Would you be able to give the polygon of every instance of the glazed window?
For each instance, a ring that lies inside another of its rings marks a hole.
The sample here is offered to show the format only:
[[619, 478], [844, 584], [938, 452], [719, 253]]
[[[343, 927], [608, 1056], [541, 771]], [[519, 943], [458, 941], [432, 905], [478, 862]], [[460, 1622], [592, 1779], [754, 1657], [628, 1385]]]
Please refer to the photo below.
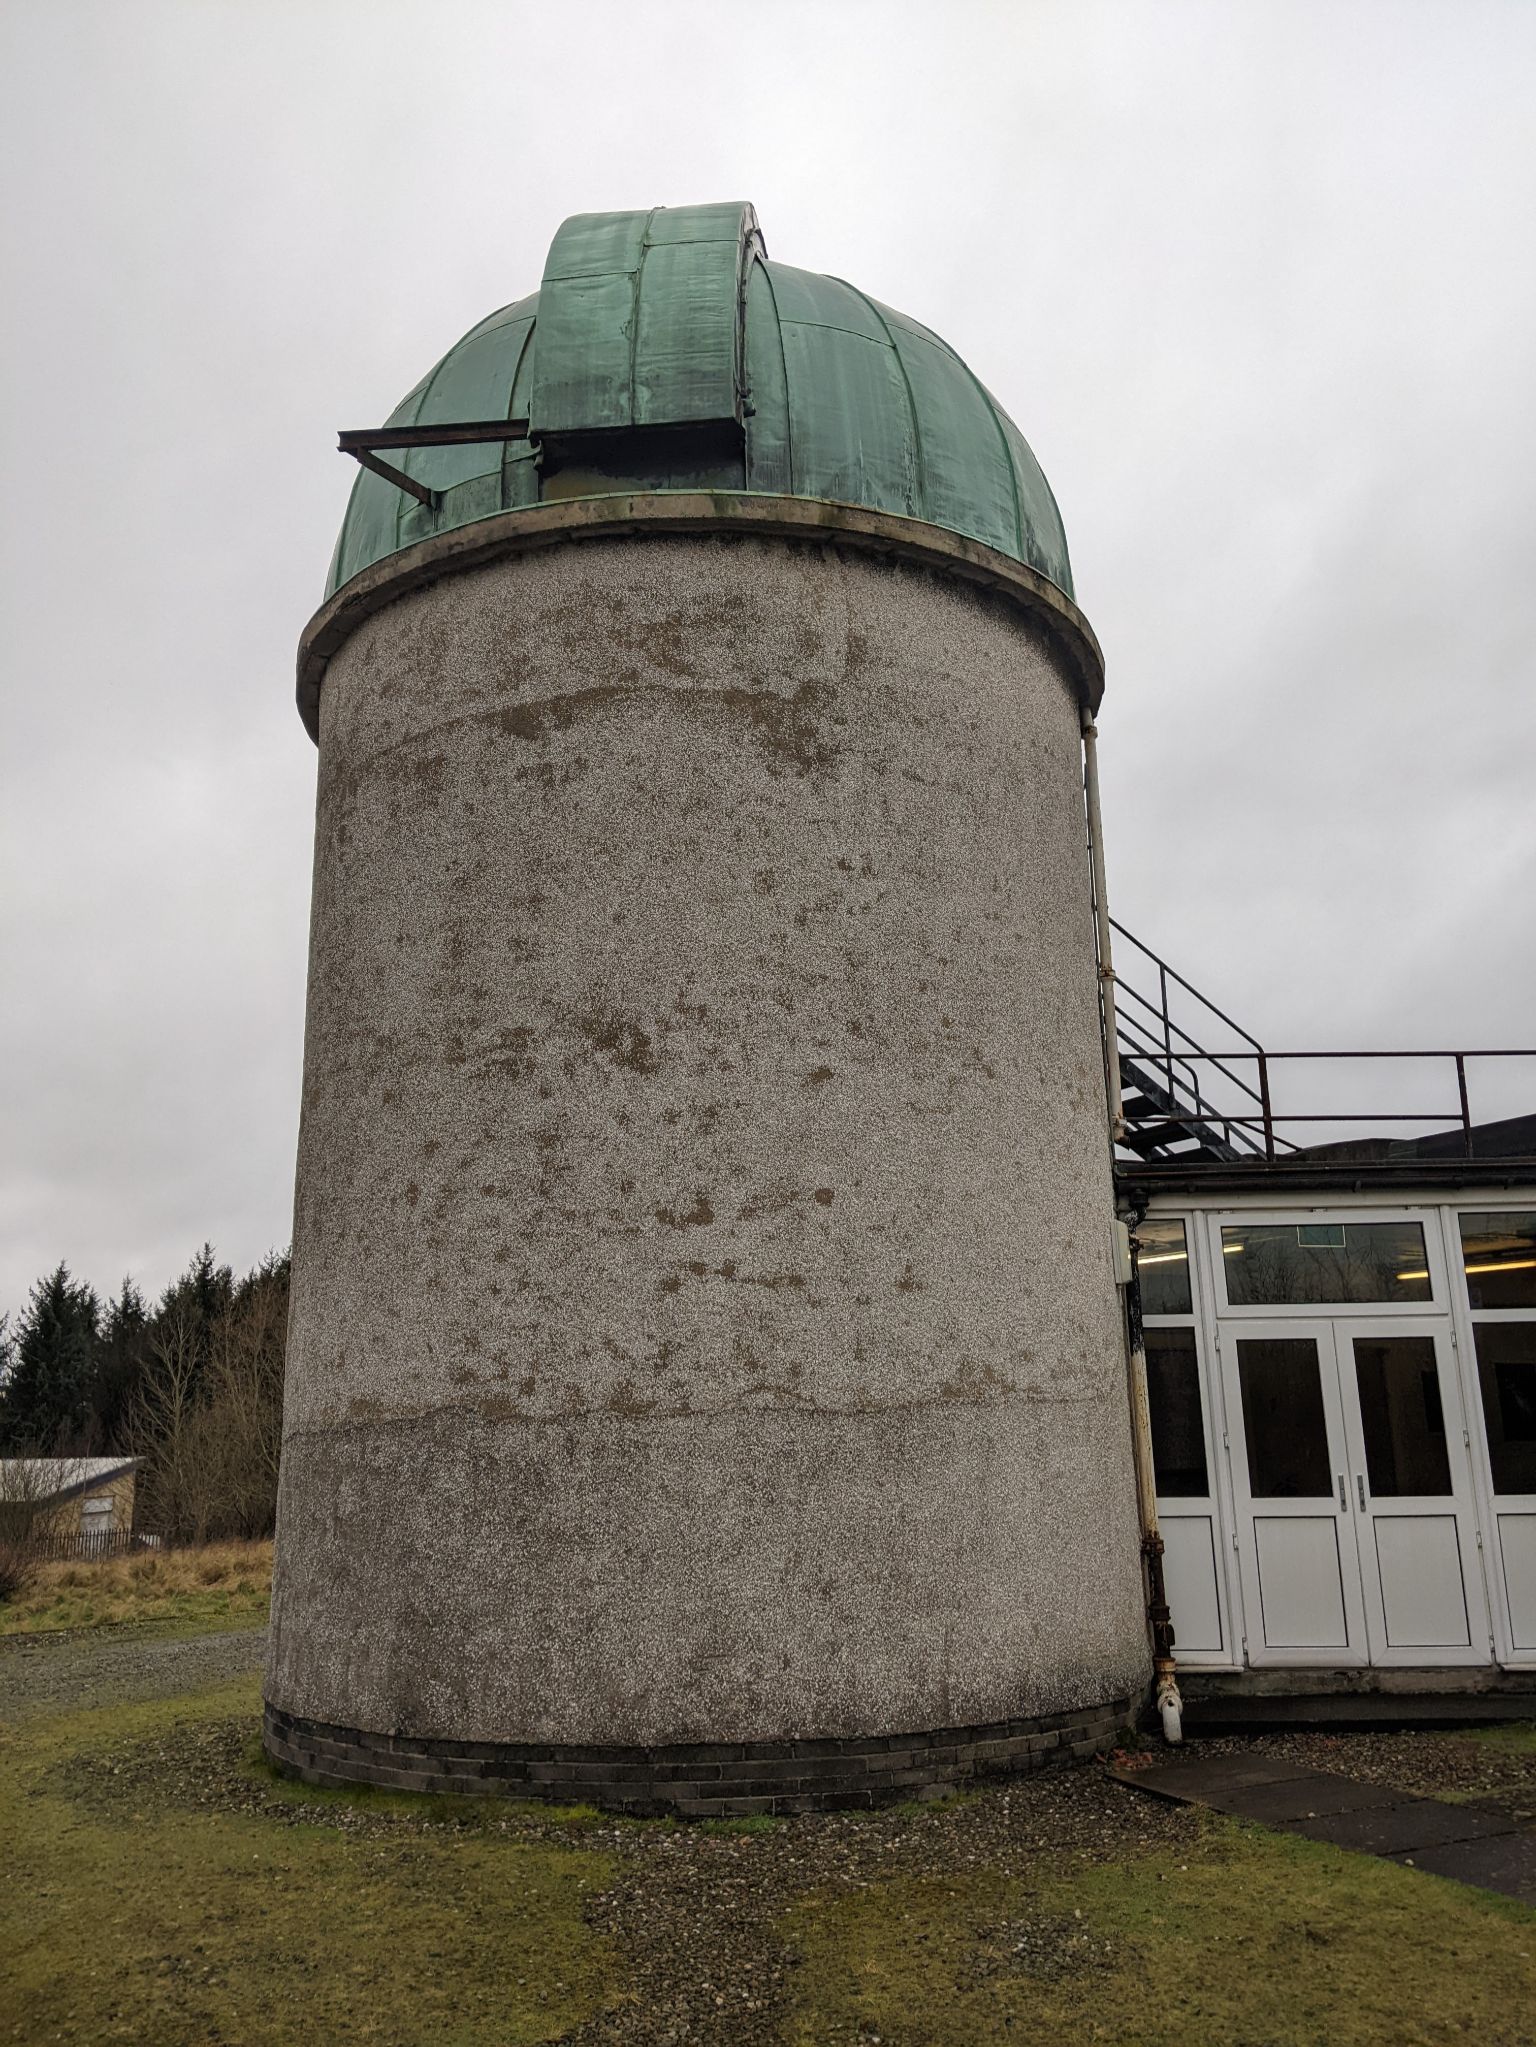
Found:
[[1165, 1498], [1207, 1498], [1210, 1491], [1206, 1458], [1198, 1361], [1193, 1327], [1148, 1328], [1144, 1336], [1156, 1489]]
[[1536, 1323], [1499, 1320], [1474, 1325], [1479, 1381], [1494, 1493], [1536, 1495]]
[[1143, 1316], [1191, 1314], [1192, 1296], [1185, 1223], [1180, 1219], [1146, 1217], [1136, 1226], [1138, 1275]]
[[1497, 1310], [1536, 1307], [1536, 1210], [1460, 1214], [1459, 1221], [1464, 1267], [1470, 1305], [1475, 1310]]
[[1228, 1300], [1232, 1306], [1430, 1301], [1432, 1290], [1422, 1224], [1407, 1222], [1341, 1222], [1222, 1226], [1222, 1265]]

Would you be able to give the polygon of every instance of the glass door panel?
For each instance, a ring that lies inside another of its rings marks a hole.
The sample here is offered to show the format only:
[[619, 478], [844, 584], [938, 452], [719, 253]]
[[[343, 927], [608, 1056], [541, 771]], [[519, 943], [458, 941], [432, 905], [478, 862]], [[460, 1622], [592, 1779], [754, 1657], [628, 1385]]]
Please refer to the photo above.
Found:
[[1434, 1337], [1395, 1335], [1352, 1339], [1356, 1393], [1359, 1404], [1369, 1485], [1372, 1495], [1449, 1497], [1453, 1490]]
[[1222, 1351], [1233, 1431], [1232, 1471], [1250, 1662], [1359, 1663], [1366, 1659], [1366, 1639], [1354, 1524], [1347, 1483], [1346, 1442], [1332, 1325], [1287, 1323], [1223, 1328]]
[[1334, 1490], [1317, 1339], [1311, 1336], [1237, 1339], [1237, 1350], [1250, 1494], [1254, 1499], [1319, 1498]]
[[1466, 1596], [1466, 1574], [1477, 1567], [1477, 1537], [1466, 1516], [1468, 1487], [1459, 1426], [1453, 1446], [1446, 1425], [1446, 1406], [1458, 1413], [1445, 1331], [1405, 1332], [1401, 1322], [1365, 1330], [1339, 1323], [1339, 1354], [1350, 1434], [1371, 1662], [1453, 1662], [1473, 1659], [1473, 1612]]
[[1440, 1324], [1409, 1327], [1394, 1323], [1338, 1323], [1336, 1330], [1368, 1638], [1374, 1663], [1452, 1662], [1486, 1659], [1486, 1626], [1473, 1626], [1481, 1598], [1468, 1469], [1446, 1328]]

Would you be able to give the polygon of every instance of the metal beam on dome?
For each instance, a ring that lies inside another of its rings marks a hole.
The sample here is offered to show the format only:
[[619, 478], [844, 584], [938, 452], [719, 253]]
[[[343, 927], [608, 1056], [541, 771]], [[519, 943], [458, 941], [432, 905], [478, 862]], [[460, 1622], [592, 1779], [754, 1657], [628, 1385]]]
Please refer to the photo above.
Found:
[[339, 451], [352, 456], [363, 466], [432, 509], [438, 504], [440, 494], [378, 456], [379, 449], [407, 449], [429, 446], [468, 445], [527, 439], [529, 429], [526, 418], [494, 421], [456, 422], [340, 431], [338, 438]]

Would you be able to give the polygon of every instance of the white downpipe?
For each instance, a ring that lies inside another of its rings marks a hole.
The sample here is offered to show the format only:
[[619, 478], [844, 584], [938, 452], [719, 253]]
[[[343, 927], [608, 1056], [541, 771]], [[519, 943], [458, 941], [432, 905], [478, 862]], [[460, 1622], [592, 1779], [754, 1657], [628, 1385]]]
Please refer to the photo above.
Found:
[[1085, 794], [1100, 987], [1103, 1010], [1105, 1081], [1111, 1143], [1123, 1140], [1125, 1130], [1117, 1052], [1117, 1017], [1111, 935], [1108, 909], [1097, 759], [1097, 729], [1091, 712], [1085, 706], [1082, 717]]
[[[1165, 1741], [1173, 1746], [1182, 1743], [1182, 1701], [1178, 1685], [1163, 1568], [1164, 1544], [1159, 1530], [1145, 1355], [1137, 1304], [1126, 1318], [1128, 1395], [1149, 1623], [1154, 1649], [1155, 1700]], [[1086, 706], [1082, 718], [1084, 780], [1100, 985], [1103, 1010], [1105, 1076], [1111, 1147], [1126, 1135], [1118, 1059], [1117, 1018], [1097, 761], [1097, 727]]]
[[1182, 1726], [1181, 1717], [1182, 1703], [1175, 1680], [1171, 1677], [1166, 1682], [1159, 1682], [1158, 1703], [1164, 1739], [1170, 1745], [1179, 1745], [1182, 1741]]

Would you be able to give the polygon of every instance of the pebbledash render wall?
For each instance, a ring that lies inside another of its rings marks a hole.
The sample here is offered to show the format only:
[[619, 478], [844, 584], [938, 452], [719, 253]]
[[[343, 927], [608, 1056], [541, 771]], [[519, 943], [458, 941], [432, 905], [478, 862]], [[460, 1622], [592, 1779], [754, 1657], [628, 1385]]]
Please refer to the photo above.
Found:
[[269, 1748], [303, 1775], [460, 1784], [468, 1778], [653, 1807], [823, 1802], [1039, 1760], [1102, 1739], [1147, 1672], [1081, 795], [1078, 704], [1067, 658], [1020, 606], [941, 572], [815, 539], [654, 532], [512, 551], [402, 591], [338, 635], [321, 690], [317, 840], [277, 1569], [267, 1694]]

